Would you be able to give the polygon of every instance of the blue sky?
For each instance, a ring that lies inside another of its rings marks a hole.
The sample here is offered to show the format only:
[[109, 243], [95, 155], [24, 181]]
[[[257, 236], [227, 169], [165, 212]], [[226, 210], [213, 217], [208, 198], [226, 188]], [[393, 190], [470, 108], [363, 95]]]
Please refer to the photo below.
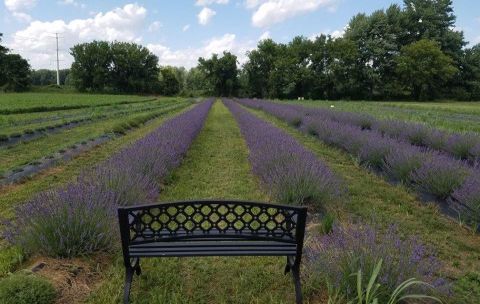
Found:
[[[320, 33], [339, 35], [352, 16], [362, 12], [369, 13], [377, 9], [385, 8], [394, 3], [402, 4], [402, 0], [153, 0], [137, 1], [45, 0], [4, 0], [0, 7], [1, 26], [0, 31], [4, 33], [4, 43], [14, 51], [26, 57], [34, 68], [55, 68], [55, 32], [60, 33], [60, 55], [62, 67], [68, 67], [71, 63], [72, 59], [67, 50], [76, 43], [94, 40], [113, 40], [134, 41], [146, 46], [159, 57], [161, 65], [181, 65], [190, 67], [195, 65], [198, 57], [229, 50], [237, 54], [242, 63], [245, 59], [245, 52], [255, 47], [259, 40], [266, 37], [285, 43], [297, 35], [312, 37]], [[480, 0], [452, 0], [457, 18], [457, 28], [464, 31], [466, 39], [472, 43], [480, 43]]]

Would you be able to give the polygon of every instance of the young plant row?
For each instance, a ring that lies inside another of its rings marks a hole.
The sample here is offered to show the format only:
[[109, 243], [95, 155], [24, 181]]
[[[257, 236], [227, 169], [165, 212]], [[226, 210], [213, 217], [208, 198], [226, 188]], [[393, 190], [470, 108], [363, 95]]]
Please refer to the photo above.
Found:
[[158, 106], [136, 109], [130, 109], [118, 111], [112, 111], [94, 116], [90, 115], [86, 117], [77, 117], [66, 121], [42, 125], [36, 128], [29, 128], [25, 129], [21, 132], [15, 132], [8, 134], [0, 134], [0, 146], [6, 145], [10, 146], [21, 141], [29, 141], [50, 133], [54, 133], [64, 129], [69, 129], [82, 124], [118, 116], [121, 115], [130, 115], [136, 112], [142, 112], [166, 108], [174, 103], [169, 102]]
[[241, 107], [233, 101], [224, 100], [225, 105], [229, 108], [238, 123], [250, 151], [249, 158], [254, 173], [261, 179], [272, 198], [281, 203], [296, 204], [307, 204], [319, 209], [326, 202], [338, 198], [345, 190], [341, 180], [334, 174], [326, 164], [322, 162], [311, 152], [307, 150], [293, 138], [284, 132], [270, 124], [258, 118]]
[[423, 194], [429, 194], [440, 200], [448, 202], [448, 212], [459, 214], [461, 219], [473, 225], [474, 229], [478, 229], [480, 225], [480, 170], [469, 165], [464, 161], [452, 157], [444, 153], [426, 148], [412, 145], [407, 142], [394, 139], [374, 130], [365, 130], [358, 126], [342, 123], [336, 120], [316, 116], [305, 112], [304, 108], [263, 101], [239, 100], [243, 105], [263, 110], [297, 127], [302, 131], [316, 136], [325, 143], [343, 149], [358, 158], [361, 163], [393, 180], [403, 182]]
[[192, 109], [166, 122], [156, 130], [111, 157], [94, 168], [81, 173], [77, 180], [59, 188], [40, 193], [29, 202], [18, 206], [15, 211], [15, 218], [6, 224], [5, 238], [22, 249], [27, 254], [37, 253], [55, 257], [71, 257], [91, 254], [95, 252], [112, 250], [118, 243], [115, 207], [125, 205], [152, 202], [158, 197], [161, 185], [172, 169], [178, 166], [193, 140], [201, 129], [211, 106], [213, 101], [207, 101], [196, 106]]
[[0, 114], [4, 115], [17, 114], [31, 113], [40, 112], [46, 112], [64, 110], [68, 110], [88, 108], [97, 107], [117, 105], [121, 105], [137, 103], [142, 103], [152, 101], [156, 98], [147, 98], [149, 99], [135, 100], [131, 100], [116, 102], [110, 102], [96, 103], [92, 102], [91, 104], [79, 103], [81, 104], [72, 104], [58, 105], [53, 103], [49, 105], [41, 105], [26, 107], [10, 108], [6, 108], [0, 109]]

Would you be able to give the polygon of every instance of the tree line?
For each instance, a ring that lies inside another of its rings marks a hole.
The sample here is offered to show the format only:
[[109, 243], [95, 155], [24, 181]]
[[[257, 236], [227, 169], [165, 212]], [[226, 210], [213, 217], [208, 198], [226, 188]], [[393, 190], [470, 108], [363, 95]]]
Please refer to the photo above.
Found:
[[[368, 14], [358, 14], [351, 19], [340, 38], [322, 34], [312, 39], [301, 36], [296, 37], [287, 43], [278, 43], [270, 39], [260, 41], [255, 49], [247, 52], [247, 61], [240, 67], [236, 56], [229, 52], [213, 55], [209, 58], [199, 58], [197, 66], [188, 70], [182, 67], [159, 66], [159, 59], [145, 47], [134, 43], [97, 41], [75, 45], [71, 50], [74, 61], [70, 69], [62, 72], [61, 83], [73, 85], [80, 91], [135, 93], [199, 96], [205, 95], [268, 98], [291, 98], [373, 100], [407, 99], [428, 100], [441, 98], [464, 100], [480, 100], [480, 44], [468, 47], [462, 32], [455, 29], [455, 17], [451, 0], [404, 0], [403, 6], [396, 5]], [[19, 83], [45, 84], [52, 81], [52, 71], [38, 70], [15, 77], [0, 75], [0, 86], [9, 78], [9, 88], [20, 87]], [[12, 67], [22, 62], [18, 55], [9, 54]], [[0, 51], [2, 63], [8, 51], [3, 47]]]
[[[30, 82], [30, 66], [28, 62], [19, 55], [10, 53], [9, 49], [5, 47], [0, 44], [0, 89], [4, 91], [23, 91], [29, 88]], [[3, 34], [0, 32], [0, 43], [2, 40]]]

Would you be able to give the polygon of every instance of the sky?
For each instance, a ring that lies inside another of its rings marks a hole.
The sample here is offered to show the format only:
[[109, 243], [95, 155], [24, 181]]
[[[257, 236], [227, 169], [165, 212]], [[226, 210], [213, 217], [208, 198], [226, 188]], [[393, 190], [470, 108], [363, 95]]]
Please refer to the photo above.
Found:
[[[46, 68], [53, 70], [56, 66], [56, 36], [58, 32], [60, 68], [68, 68], [73, 60], [68, 51], [75, 44], [94, 40], [123, 41], [136, 42], [147, 47], [158, 56], [160, 65], [184, 66], [188, 68], [196, 66], [198, 57], [208, 57], [212, 54], [230, 51], [237, 55], [240, 63], [246, 62], [246, 52], [254, 48], [261, 39], [270, 38], [278, 42], [287, 42], [297, 35], [302, 35], [310, 38], [322, 33], [340, 36], [351, 17], [358, 13], [370, 13], [378, 9], [383, 9], [394, 3], [402, 4], [402, 0], [148, 0], [128, 1], [112, 0], [107, 1], [79, 0], [1, 0], [0, 9], [0, 32], [4, 34], [2, 43], [28, 60], [34, 69]], [[472, 45], [480, 42], [480, 0], [452, 0], [457, 19], [456, 28], [463, 31], [467, 40]]]

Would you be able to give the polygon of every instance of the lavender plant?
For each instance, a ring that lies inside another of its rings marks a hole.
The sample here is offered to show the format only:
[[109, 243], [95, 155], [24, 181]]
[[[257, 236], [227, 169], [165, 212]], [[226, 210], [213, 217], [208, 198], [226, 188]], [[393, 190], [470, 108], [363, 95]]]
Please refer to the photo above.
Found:
[[304, 273], [308, 281], [312, 284], [311, 288], [315, 289], [316, 285], [327, 284], [331, 293], [343, 296], [346, 301], [356, 299], [357, 295], [357, 277], [352, 275], [360, 271], [364, 273], [373, 273], [379, 262], [384, 261], [379, 271], [377, 280], [379, 284], [377, 295], [380, 303], [386, 303], [398, 286], [408, 279], [415, 278], [428, 283], [443, 292], [448, 292], [448, 283], [437, 276], [440, 265], [433, 253], [414, 238], [402, 238], [395, 226], [391, 226], [385, 233], [381, 233], [369, 225], [359, 225], [350, 227], [344, 227], [336, 226], [330, 234], [324, 235], [310, 235], [306, 244], [304, 254]]
[[279, 129], [256, 117], [242, 108], [237, 104], [231, 101], [224, 101], [236, 119], [244, 136], [250, 151], [249, 159], [255, 174], [259, 176], [273, 197], [281, 203], [308, 204], [319, 207], [324, 203], [340, 195], [343, 191], [342, 183], [326, 165], [317, 159], [315, 155], [308, 151], [291, 137]]
[[150, 202], [158, 197], [160, 184], [174, 167], [178, 166], [193, 140], [201, 129], [213, 101], [212, 100], [200, 104], [188, 111], [169, 120], [153, 132], [119, 152], [92, 170], [82, 172], [76, 181], [62, 188], [38, 194], [31, 202], [17, 206], [15, 220], [6, 223], [5, 237], [11, 242], [18, 245], [28, 253], [39, 253], [51, 256], [70, 257], [90, 254], [97, 251], [108, 251], [117, 244], [116, 238], [115, 209], [120, 205]]
[[456, 188], [460, 187], [471, 172], [469, 167], [465, 163], [451, 158], [443, 154], [431, 152], [421, 166], [411, 174], [411, 178], [415, 185], [420, 191], [431, 194], [440, 199], [447, 199], [453, 192]]
[[394, 146], [390, 151], [390, 152], [385, 158], [383, 166], [384, 172], [391, 178], [408, 184], [413, 172], [420, 168], [427, 156], [426, 155], [421, 148], [412, 146], [406, 147], [402, 147]]
[[47, 191], [39, 194], [29, 203], [21, 205], [15, 210], [16, 220], [7, 224], [5, 235], [7, 240], [19, 246], [28, 254], [37, 253], [57, 257], [70, 257], [90, 254], [97, 251], [111, 250], [115, 242], [116, 229], [114, 214], [114, 203], [116, 195], [112, 192], [90, 185], [76, 183], [68, 185], [61, 189]]
[[473, 227], [474, 231], [480, 230], [480, 171], [476, 170], [471, 176], [469, 176], [463, 184], [453, 192], [450, 201], [455, 207], [458, 211], [462, 219]]

